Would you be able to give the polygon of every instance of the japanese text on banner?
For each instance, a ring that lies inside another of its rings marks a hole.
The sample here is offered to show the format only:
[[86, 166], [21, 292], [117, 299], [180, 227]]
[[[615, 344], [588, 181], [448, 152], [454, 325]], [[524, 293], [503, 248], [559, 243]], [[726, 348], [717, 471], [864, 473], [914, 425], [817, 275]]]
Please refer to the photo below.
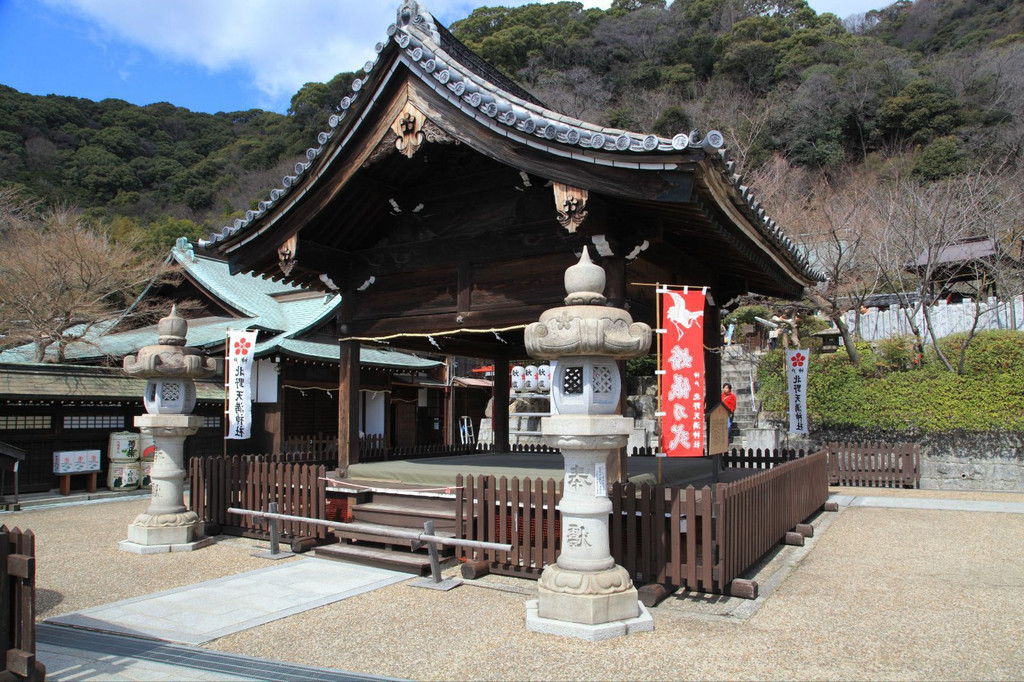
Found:
[[809, 358], [809, 350], [785, 350], [785, 362], [789, 400], [789, 432], [796, 434], [807, 434], [808, 430], [806, 405], [807, 373]]
[[228, 427], [225, 439], [246, 439], [250, 438], [252, 416], [251, 411], [251, 388], [254, 347], [257, 335], [257, 331], [229, 331], [227, 348], [228, 358], [225, 381]]
[[662, 444], [664, 453], [670, 457], [699, 457], [704, 455], [705, 426], [704, 411], [706, 388], [703, 347], [703, 324], [705, 297], [703, 290], [691, 291], [667, 291], [662, 294], [662, 328], [666, 331], [662, 336], [662, 383], [661, 388], [663, 416], [662, 421]]

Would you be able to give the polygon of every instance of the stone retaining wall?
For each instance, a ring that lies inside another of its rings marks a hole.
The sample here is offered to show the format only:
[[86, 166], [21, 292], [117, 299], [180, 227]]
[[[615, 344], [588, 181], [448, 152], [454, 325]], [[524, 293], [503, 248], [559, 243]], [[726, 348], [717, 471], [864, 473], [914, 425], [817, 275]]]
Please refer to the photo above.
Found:
[[921, 488], [937, 490], [972, 490], [1024, 492], [1024, 432], [954, 432], [939, 434], [924, 434], [913, 432], [884, 432], [854, 429], [822, 428], [816, 430], [807, 438], [789, 436], [787, 447], [818, 449], [824, 442], [912, 442], [921, 444]]

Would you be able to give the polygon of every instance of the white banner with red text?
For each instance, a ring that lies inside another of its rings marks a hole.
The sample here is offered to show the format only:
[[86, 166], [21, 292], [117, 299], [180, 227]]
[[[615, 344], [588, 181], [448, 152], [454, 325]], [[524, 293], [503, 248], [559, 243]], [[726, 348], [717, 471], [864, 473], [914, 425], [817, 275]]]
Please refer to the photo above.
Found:
[[251, 397], [252, 369], [257, 335], [256, 331], [233, 330], [228, 332], [227, 351], [227, 365], [225, 373], [226, 411], [228, 426], [225, 436], [226, 439], [246, 439], [250, 438], [252, 418]]
[[704, 455], [705, 433], [704, 411], [706, 387], [704, 370], [703, 335], [704, 306], [706, 290], [675, 290], [659, 289], [662, 299], [662, 381], [661, 385], [662, 407], [662, 449], [667, 457], [700, 457]]
[[785, 350], [785, 362], [788, 392], [789, 396], [789, 433], [798, 434], [808, 434], [808, 425], [806, 405], [807, 381], [807, 373], [809, 361], [809, 350]]

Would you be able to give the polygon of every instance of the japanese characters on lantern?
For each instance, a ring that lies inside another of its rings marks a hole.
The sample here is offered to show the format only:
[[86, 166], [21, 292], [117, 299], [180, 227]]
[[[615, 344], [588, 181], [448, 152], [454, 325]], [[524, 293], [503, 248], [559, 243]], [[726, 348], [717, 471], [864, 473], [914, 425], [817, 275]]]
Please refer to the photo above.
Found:
[[252, 417], [251, 408], [251, 392], [252, 368], [257, 331], [228, 331], [227, 354], [227, 367], [225, 372], [227, 413], [227, 430], [225, 439], [246, 439], [250, 437]]
[[704, 373], [703, 331], [705, 296], [707, 290], [684, 291], [659, 289], [662, 300], [662, 376], [661, 380], [662, 412], [662, 449], [668, 457], [699, 457], [704, 455], [705, 433], [704, 406], [707, 387]]

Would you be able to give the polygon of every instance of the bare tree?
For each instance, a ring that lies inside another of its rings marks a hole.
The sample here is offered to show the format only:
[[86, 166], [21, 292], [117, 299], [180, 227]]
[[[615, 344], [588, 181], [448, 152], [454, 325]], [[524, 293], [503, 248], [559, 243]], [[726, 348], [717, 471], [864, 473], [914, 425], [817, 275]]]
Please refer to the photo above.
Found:
[[611, 96], [599, 77], [588, 68], [583, 66], [576, 66], [564, 71], [547, 72], [537, 77], [537, 86], [534, 90], [535, 94], [555, 110], [577, 118], [598, 114], [606, 108]]
[[[98, 325], [115, 320], [134, 299], [143, 285], [160, 276], [161, 264], [139, 255], [128, 246], [114, 242], [93, 226], [86, 223], [69, 207], [58, 208], [38, 218], [17, 211], [10, 213], [10, 196], [0, 197], [2, 239], [0, 243], [0, 332], [12, 342], [34, 344], [34, 361], [43, 363], [47, 358], [47, 348], [56, 349], [56, 361], [63, 362], [70, 344], [85, 342], [88, 334]], [[133, 314], [145, 314], [145, 309], [140, 307]]]
[[860, 360], [853, 337], [844, 317], [848, 309], [858, 311], [868, 296], [876, 292], [879, 283], [878, 272], [874, 262], [867, 254], [868, 245], [874, 242], [878, 229], [868, 208], [867, 199], [876, 181], [874, 177], [855, 174], [851, 172], [836, 174], [849, 178], [842, 187], [835, 186], [823, 175], [793, 167], [780, 157], [776, 156], [755, 173], [753, 180], [773, 216], [800, 243], [808, 250], [811, 261], [826, 274], [826, 281], [817, 287], [808, 290], [805, 295], [839, 330], [851, 361], [858, 365]]
[[692, 108], [691, 117], [693, 121], [707, 121], [709, 128], [716, 128], [723, 133], [732, 154], [743, 163], [747, 162], [753, 149], [763, 145], [773, 119], [779, 110], [781, 96], [772, 94], [764, 99], [757, 99], [744, 88], [731, 83], [722, 83], [711, 87]]
[[[876, 256], [881, 273], [900, 298], [920, 347], [924, 339], [912, 320], [920, 310], [940, 362], [950, 371], [962, 373], [967, 349], [976, 332], [982, 308], [976, 304], [974, 318], [966, 339], [960, 348], [955, 368], [939, 346], [930, 306], [950, 292], [954, 284], [965, 279], [973, 281], [978, 295], [1001, 276], [998, 258], [989, 263], [974, 257], [963, 248], [972, 239], [987, 238], [995, 245], [1019, 240], [1021, 230], [1021, 190], [1019, 173], [992, 172], [993, 165], [982, 164], [980, 169], [968, 175], [931, 183], [923, 183], [912, 178], [902, 177], [877, 191], [875, 207], [884, 222], [883, 238]], [[910, 292], [916, 293], [916, 301], [911, 300]]]

